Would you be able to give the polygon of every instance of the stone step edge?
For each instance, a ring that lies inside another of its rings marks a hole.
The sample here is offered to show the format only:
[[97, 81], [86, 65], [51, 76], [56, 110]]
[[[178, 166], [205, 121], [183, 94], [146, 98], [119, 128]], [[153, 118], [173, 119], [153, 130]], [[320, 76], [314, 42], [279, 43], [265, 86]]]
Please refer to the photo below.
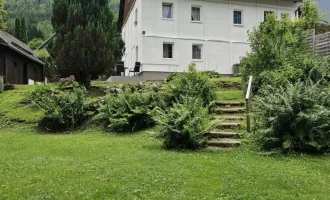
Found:
[[241, 142], [236, 140], [230, 140], [226, 139], [226, 140], [221, 139], [219, 140], [213, 140], [215, 139], [207, 141], [207, 145], [213, 147], [222, 147], [224, 148], [237, 147], [241, 145]]
[[240, 133], [234, 132], [221, 132], [213, 131], [209, 133], [208, 136], [214, 138], [240, 138]]
[[220, 101], [216, 101], [215, 104], [219, 106], [242, 106], [246, 104], [243, 102], [230, 102]]
[[220, 119], [233, 121], [236, 120], [243, 121], [244, 119], [244, 117], [236, 116], [214, 116], [214, 119]]

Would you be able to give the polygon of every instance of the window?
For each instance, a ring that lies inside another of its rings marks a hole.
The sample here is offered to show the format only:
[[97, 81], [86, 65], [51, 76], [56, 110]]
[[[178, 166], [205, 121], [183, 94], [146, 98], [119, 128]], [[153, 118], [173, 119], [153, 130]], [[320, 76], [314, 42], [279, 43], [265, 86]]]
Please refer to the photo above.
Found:
[[202, 58], [202, 45], [193, 45], [192, 48], [192, 58], [195, 60], [201, 60]]
[[195, 7], [197, 6], [193, 7], [192, 6], [191, 13], [191, 21], [196, 22], [201, 22], [201, 7]]
[[139, 60], [139, 49], [137, 45], [136, 47], [136, 62], [140, 61]]
[[134, 24], [137, 25], [138, 21], [138, 9], [136, 9], [135, 12], [135, 20]]
[[164, 43], [163, 46], [163, 58], [173, 58], [173, 44], [168, 43]]
[[233, 15], [233, 21], [234, 25], [242, 25], [242, 11], [238, 10], [234, 10]]
[[273, 11], [264, 11], [264, 21], [268, 20], [267, 19], [267, 15], [274, 13]]
[[163, 3], [162, 6], [162, 18], [165, 19], [172, 19], [173, 15], [172, 17], [172, 4], [167, 3]]

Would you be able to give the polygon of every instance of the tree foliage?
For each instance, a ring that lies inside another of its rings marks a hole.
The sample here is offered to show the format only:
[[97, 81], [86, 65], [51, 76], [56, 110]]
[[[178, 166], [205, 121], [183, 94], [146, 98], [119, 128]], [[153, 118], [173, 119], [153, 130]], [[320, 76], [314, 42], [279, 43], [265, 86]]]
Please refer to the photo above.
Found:
[[249, 33], [249, 39], [251, 43], [251, 51], [241, 61], [243, 79], [246, 83], [249, 76], [254, 75], [254, 84], [258, 87], [269, 84], [276, 85], [280, 85], [286, 82], [286, 80], [293, 81], [300, 79], [306, 79], [311, 71], [318, 71], [317, 69], [320, 64], [319, 60], [312, 54], [312, 51], [307, 43], [306, 38], [310, 33], [311, 29], [316, 28], [321, 20], [321, 17], [318, 10], [317, 5], [309, 0], [304, 0], [302, 7], [302, 14], [301, 18], [294, 20], [284, 15], [280, 18], [275, 14], [271, 14], [267, 16], [267, 20], [262, 24]]
[[43, 40], [40, 38], [35, 38], [33, 39], [28, 42], [28, 46], [33, 50], [37, 49], [42, 43], [43, 45]]
[[8, 32], [14, 35], [15, 33], [15, 20], [17, 16], [24, 16], [26, 20], [26, 24], [27, 28], [28, 38], [38, 38], [47, 39], [52, 33], [52, 29], [48, 29], [51, 25], [52, 7], [53, 0], [6, 0], [5, 8], [8, 12], [8, 15], [7, 19], [6, 24], [8, 28]]
[[21, 19], [20, 26], [20, 30], [19, 35], [20, 33], [20, 38], [19, 38], [22, 42], [26, 43], [28, 42], [27, 29], [25, 18], [26, 17], [22, 17]]
[[54, 2], [52, 22], [56, 34], [57, 32], [55, 45], [52, 52], [55, 62], [58, 67], [61, 76], [68, 76], [74, 74], [78, 82], [87, 86], [89, 86], [91, 79], [103, 74], [108, 70], [111, 69], [121, 56], [121, 51], [124, 45], [114, 23], [114, 16], [109, 9], [109, 4], [108, 0], [92, 0], [87, 2], [83, 0], [58, 0]]
[[14, 35], [18, 40], [20, 38], [20, 34], [21, 20], [17, 17], [16, 16], [15, 23], [15, 31]]
[[0, 0], [0, 29], [2, 30], [6, 30], [7, 27], [5, 23], [7, 16], [7, 12], [4, 8], [4, 0]]

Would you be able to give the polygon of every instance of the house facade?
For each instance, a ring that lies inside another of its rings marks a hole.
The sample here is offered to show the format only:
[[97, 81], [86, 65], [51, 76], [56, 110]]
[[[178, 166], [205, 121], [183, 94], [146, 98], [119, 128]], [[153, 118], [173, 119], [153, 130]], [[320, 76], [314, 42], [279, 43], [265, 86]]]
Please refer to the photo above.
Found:
[[296, 11], [298, 7], [297, 0], [121, 0], [119, 19], [119, 26], [122, 32], [122, 37], [126, 44], [123, 59], [126, 68], [132, 68], [135, 62], [141, 62], [142, 67], [141, 69], [143, 76], [150, 80], [160, 79], [173, 72], [181, 72], [186, 71], [190, 63], [196, 63], [197, 69], [204, 71], [209, 70], [213, 70], [225, 75], [233, 75], [233, 65], [240, 63], [240, 57], [244, 56], [249, 49], [248, 31], [264, 21], [268, 13], [275, 12], [280, 15], [284, 14], [288, 15], [294, 19]]
[[0, 29], [0, 76], [4, 76], [4, 80], [9, 83], [14, 84], [28, 84], [28, 79], [32, 80], [36, 82], [42, 82], [44, 79], [43, 72], [43, 68], [44, 64], [37, 56], [27, 45], [20, 41], [16, 38], [8, 33]]

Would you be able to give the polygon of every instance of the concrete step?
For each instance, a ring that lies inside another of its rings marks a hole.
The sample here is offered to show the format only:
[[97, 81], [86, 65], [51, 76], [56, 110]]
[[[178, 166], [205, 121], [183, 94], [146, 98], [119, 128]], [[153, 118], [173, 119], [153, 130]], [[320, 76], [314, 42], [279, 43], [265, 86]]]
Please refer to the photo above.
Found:
[[240, 134], [235, 132], [221, 132], [213, 131], [209, 133], [209, 136], [213, 138], [239, 138], [240, 136]]
[[216, 116], [213, 118], [217, 119], [221, 119], [229, 121], [243, 121], [244, 119], [244, 117], [242, 116]]
[[241, 107], [237, 107], [235, 108], [219, 108], [215, 109], [215, 113], [220, 114], [225, 114], [223, 113], [230, 114], [239, 113], [243, 113], [245, 112], [245, 108]]
[[228, 148], [233, 147], [237, 147], [241, 145], [241, 142], [238, 141], [234, 139], [212, 139], [207, 142], [207, 144], [208, 146], [213, 147]]
[[243, 106], [246, 104], [243, 102], [225, 102], [222, 101], [214, 103], [218, 106], [231, 106], [232, 107]]
[[223, 123], [217, 126], [217, 128], [222, 129], [229, 129], [238, 128], [242, 125], [240, 123], [236, 123], [232, 122], [234, 123], [224, 122], [226, 123]]

